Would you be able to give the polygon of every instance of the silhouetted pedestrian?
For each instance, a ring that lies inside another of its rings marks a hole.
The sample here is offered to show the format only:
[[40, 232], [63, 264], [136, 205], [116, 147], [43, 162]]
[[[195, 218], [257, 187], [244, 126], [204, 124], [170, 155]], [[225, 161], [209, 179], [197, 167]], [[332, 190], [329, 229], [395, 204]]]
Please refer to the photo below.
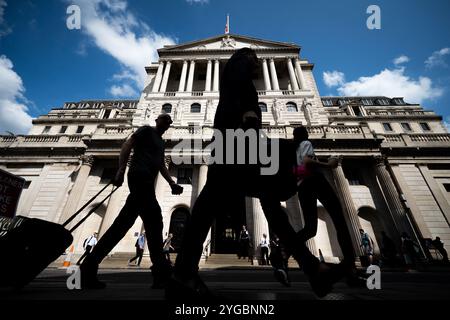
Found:
[[98, 266], [107, 255], [118, 243], [133, 225], [138, 215], [142, 218], [147, 237], [152, 264], [153, 288], [161, 288], [171, 275], [171, 268], [164, 257], [162, 249], [163, 242], [162, 235], [163, 227], [161, 209], [155, 196], [155, 180], [160, 172], [172, 188], [172, 193], [178, 195], [183, 192], [183, 188], [174, 182], [165, 165], [164, 144], [162, 136], [169, 128], [172, 123], [171, 117], [167, 114], [161, 114], [156, 120], [156, 127], [145, 126], [141, 127], [122, 145], [119, 161], [119, 169], [114, 180], [114, 185], [118, 187], [123, 184], [125, 172], [131, 152], [134, 148], [134, 153], [131, 162], [128, 175], [128, 184], [130, 193], [124, 206], [113, 223], [100, 240], [92, 252], [85, 260], [80, 268], [83, 288], [104, 288], [105, 284], [97, 279]]
[[261, 259], [262, 265], [266, 265], [270, 264], [269, 253], [269, 245], [270, 247], [269, 241], [267, 237], [267, 234], [263, 234], [263, 236], [260, 242], [261, 254]]
[[85, 240], [83, 244], [83, 247], [85, 251], [76, 264], [79, 265], [81, 264], [84, 259], [88, 256], [97, 243], [98, 242], [97, 237], [98, 237], [98, 233], [96, 231], [95, 233], [86, 239]]
[[436, 237], [435, 240], [432, 241], [433, 246], [438, 250], [443, 257], [443, 261], [448, 263], [449, 262], [448, 258], [448, 254], [440, 237]]
[[134, 257], [128, 261], [128, 265], [132, 265], [130, 264], [134, 261], [136, 261], [136, 263], [135, 265], [139, 267], [141, 263], [142, 260], [145, 247], [146, 237], [145, 238], [145, 233], [141, 233], [137, 239], [136, 244], [135, 242], [136, 253], [135, 257]]
[[170, 256], [170, 251], [173, 250], [174, 250], [174, 248], [171, 244], [173, 238], [173, 234], [171, 233], [169, 233], [167, 238], [164, 240], [163, 247], [163, 252], [168, 262], [172, 265], [172, 262]]

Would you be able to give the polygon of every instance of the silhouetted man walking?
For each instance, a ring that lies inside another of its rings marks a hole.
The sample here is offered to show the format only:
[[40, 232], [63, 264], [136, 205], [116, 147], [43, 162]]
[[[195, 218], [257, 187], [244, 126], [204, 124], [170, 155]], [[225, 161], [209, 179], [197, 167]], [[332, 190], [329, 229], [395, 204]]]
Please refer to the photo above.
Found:
[[162, 114], [156, 120], [156, 129], [146, 125], [138, 129], [124, 144], [120, 153], [119, 168], [115, 178], [114, 185], [119, 187], [123, 184], [126, 167], [132, 148], [134, 152], [128, 175], [128, 184], [130, 192], [125, 205], [112, 225], [106, 232], [92, 252], [85, 260], [81, 266], [82, 288], [104, 289], [105, 285], [97, 279], [98, 266], [105, 257], [118, 243], [133, 225], [138, 215], [142, 218], [148, 241], [150, 256], [152, 262], [153, 288], [161, 288], [170, 276], [171, 268], [164, 257], [162, 247], [163, 243], [162, 234], [163, 227], [161, 209], [157, 201], [154, 188], [156, 176], [160, 172], [170, 185], [173, 194], [180, 195], [184, 189], [173, 181], [164, 163], [164, 143], [162, 136], [168, 129], [172, 123], [171, 117], [167, 114]]

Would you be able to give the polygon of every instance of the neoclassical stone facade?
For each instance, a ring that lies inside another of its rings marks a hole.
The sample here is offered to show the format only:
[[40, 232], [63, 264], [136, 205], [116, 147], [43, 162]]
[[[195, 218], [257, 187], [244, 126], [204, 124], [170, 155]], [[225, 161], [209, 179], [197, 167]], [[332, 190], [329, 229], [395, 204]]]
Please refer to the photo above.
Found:
[[[172, 196], [169, 187], [160, 175], [155, 186], [164, 217], [164, 235], [170, 231], [175, 234], [175, 247], [179, 246], [185, 224], [195, 200], [205, 183], [208, 166], [201, 162], [201, 150], [211, 140], [214, 115], [219, 99], [219, 82], [225, 63], [238, 48], [251, 47], [257, 52], [261, 67], [254, 82], [258, 92], [264, 127], [269, 136], [291, 138], [294, 127], [300, 124], [307, 125], [319, 157], [340, 156], [340, 167], [327, 173], [327, 177], [336, 188], [345, 210], [348, 225], [353, 238], [355, 250], [359, 252], [359, 228], [365, 229], [375, 241], [375, 251], [380, 252], [382, 230], [399, 244], [399, 234], [406, 231], [418, 239], [440, 237], [450, 250], [450, 136], [442, 122], [442, 117], [419, 105], [406, 103], [403, 98], [371, 97], [320, 97], [313, 74], [314, 65], [300, 55], [300, 47], [294, 44], [262, 40], [238, 35], [222, 35], [206, 39], [159, 49], [159, 61], [146, 68], [148, 76], [139, 101], [92, 101], [70, 102], [34, 120], [30, 134], [22, 136], [0, 136], [0, 168], [25, 178], [27, 182], [17, 212], [22, 215], [61, 223], [105, 186], [115, 173], [121, 144], [140, 125], [151, 124], [162, 111], [171, 114], [175, 124], [165, 135], [168, 166], [172, 175], [186, 189], [182, 196]], [[209, 253], [231, 253], [241, 225], [246, 223], [256, 248], [263, 233], [271, 233], [258, 199], [248, 198], [237, 210], [217, 219], [207, 240]], [[102, 235], [115, 219], [129, 192], [125, 183], [75, 234], [75, 251], [81, 254], [83, 240], [96, 230]], [[341, 256], [334, 228], [329, 215], [319, 202], [319, 220], [317, 236], [308, 242], [309, 247], [316, 255], [320, 249], [326, 260], [334, 261]], [[190, 152], [195, 165], [175, 165], [170, 158], [171, 150], [183, 138], [195, 141]], [[143, 227], [139, 219], [111, 254], [133, 252], [136, 237]], [[302, 228], [302, 217], [298, 199], [294, 197], [283, 204], [296, 228]]]

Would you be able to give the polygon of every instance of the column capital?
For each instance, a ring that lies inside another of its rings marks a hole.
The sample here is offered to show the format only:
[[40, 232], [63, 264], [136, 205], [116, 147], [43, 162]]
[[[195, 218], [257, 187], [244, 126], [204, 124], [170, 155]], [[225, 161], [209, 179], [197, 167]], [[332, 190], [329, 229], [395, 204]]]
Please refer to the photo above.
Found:
[[341, 155], [333, 157], [333, 158], [337, 159], [338, 163], [338, 166], [341, 167], [342, 167], [342, 163], [344, 159], [345, 158]]
[[81, 155], [83, 156], [80, 156], [80, 160], [81, 160], [83, 165], [86, 165], [92, 167], [94, 163], [95, 159], [94, 156], [90, 155], [92, 156]]
[[377, 156], [373, 156], [373, 158], [375, 161], [375, 163], [377, 167], [380, 166], [385, 166], [386, 164], [386, 156], [382, 155], [375, 155]]

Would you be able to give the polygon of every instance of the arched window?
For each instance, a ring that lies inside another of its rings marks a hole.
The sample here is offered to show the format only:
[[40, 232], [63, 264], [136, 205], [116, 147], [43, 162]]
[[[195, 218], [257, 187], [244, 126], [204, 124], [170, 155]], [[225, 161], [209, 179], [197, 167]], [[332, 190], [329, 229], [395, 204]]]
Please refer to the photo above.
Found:
[[293, 102], [288, 102], [286, 105], [286, 110], [289, 112], [298, 112], [298, 110], [297, 105]]
[[260, 104], [259, 102], [259, 106], [261, 110], [261, 112], [268, 112], [267, 104], [261, 102]]
[[191, 105], [191, 113], [201, 113], [201, 105], [197, 103], [195, 103]]
[[162, 113], [166, 114], [170, 114], [172, 111], [172, 105], [170, 104], [164, 104], [162, 108]]

